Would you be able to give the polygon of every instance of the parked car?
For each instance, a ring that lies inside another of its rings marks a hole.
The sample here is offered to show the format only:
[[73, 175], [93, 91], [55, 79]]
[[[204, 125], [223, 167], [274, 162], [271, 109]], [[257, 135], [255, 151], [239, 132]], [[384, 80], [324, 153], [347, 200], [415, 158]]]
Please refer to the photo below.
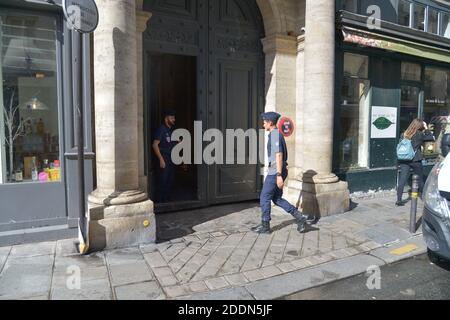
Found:
[[442, 145], [443, 156], [446, 158], [434, 167], [429, 176], [425, 185], [423, 195], [424, 206], [423, 221], [423, 235], [429, 251], [430, 257], [434, 259], [438, 258], [442, 258], [446, 260], [450, 260], [450, 152], [450, 135], [446, 135], [443, 140]]

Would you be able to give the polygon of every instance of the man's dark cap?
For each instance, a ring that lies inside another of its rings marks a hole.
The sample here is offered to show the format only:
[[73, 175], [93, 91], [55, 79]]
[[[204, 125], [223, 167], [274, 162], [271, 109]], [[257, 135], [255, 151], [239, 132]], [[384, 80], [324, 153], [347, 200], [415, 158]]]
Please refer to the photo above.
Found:
[[261, 115], [262, 119], [264, 120], [273, 122], [275, 125], [281, 117], [281, 115], [275, 112], [266, 112]]
[[164, 111], [163, 116], [165, 117], [174, 116], [175, 118], [176, 114], [176, 111], [171, 109]]

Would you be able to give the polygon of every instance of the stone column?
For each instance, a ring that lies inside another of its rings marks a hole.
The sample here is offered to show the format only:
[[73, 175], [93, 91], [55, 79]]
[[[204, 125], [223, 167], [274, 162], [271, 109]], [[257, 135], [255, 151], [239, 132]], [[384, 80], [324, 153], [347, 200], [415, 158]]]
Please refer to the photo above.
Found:
[[138, 108], [138, 147], [139, 153], [138, 157], [139, 161], [139, 186], [142, 191], [148, 192], [148, 181], [145, 172], [144, 140], [144, 99], [143, 76], [144, 72], [143, 67], [143, 33], [146, 29], [148, 20], [150, 19], [152, 14], [142, 10], [142, 0], [137, 1], [136, 21], [137, 27], [136, 33], [137, 49], [137, 86]]
[[[265, 69], [266, 89], [266, 112], [271, 111], [275, 111], [294, 120], [296, 119], [296, 73], [295, 69], [297, 50], [296, 38], [293, 36], [275, 34], [262, 39], [266, 61]], [[294, 135], [286, 139], [289, 155], [290, 170], [295, 171], [295, 151], [296, 145], [295, 137]]]
[[136, 0], [97, 0], [97, 5], [99, 10], [100, 22], [94, 36], [95, 110], [97, 181], [97, 189], [89, 197], [88, 210], [89, 232], [89, 250], [109, 249], [154, 242], [156, 231], [153, 204], [139, 187], [139, 150], [142, 146], [138, 145], [138, 117], [137, 60], [142, 58], [137, 56], [136, 31]]
[[346, 182], [340, 182], [337, 176], [332, 173], [333, 147], [334, 104], [335, 72], [335, 1], [323, 0], [306, 0], [305, 26], [306, 30], [304, 50], [304, 83], [303, 120], [302, 145], [303, 153], [302, 170], [296, 178], [300, 183], [296, 186], [301, 190], [300, 197], [301, 207], [305, 213], [314, 214], [318, 217], [347, 212], [350, 204], [348, 186]]
[[300, 197], [299, 197], [302, 184], [301, 179], [303, 172], [303, 159], [305, 151], [303, 142], [304, 140], [304, 123], [305, 119], [304, 114], [304, 58], [305, 36], [304, 35], [297, 37], [297, 47], [296, 70], [296, 107], [295, 130], [295, 170], [289, 172], [291, 179], [289, 179], [285, 192], [285, 196], [288, 201], [297, 206], [300, 206]]

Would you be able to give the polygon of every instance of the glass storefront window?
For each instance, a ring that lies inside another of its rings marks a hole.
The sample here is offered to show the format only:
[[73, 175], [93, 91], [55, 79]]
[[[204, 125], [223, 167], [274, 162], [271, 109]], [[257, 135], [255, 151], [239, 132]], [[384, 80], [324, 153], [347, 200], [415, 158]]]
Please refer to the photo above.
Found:
[[424, 31], [425, 29], [425, 17], [426, 7], [418, 4], [414, 4], [414, 13], [413, 28]]
[[351, 169], [364, 168], [368, 167], [368, 153], [367, 149], [369, 144], [368, 136], [369, 132], [368, 122], [369, 99], [370, 83], [368, 79], [368, 66], [369, 60], [367, 56], [345, 53], [344, 56], [344, 74], [343, 85], [341, 95], [340, 122], [339, 167], [344, 170]]
[[402, 80], [413, 81], [421, 81], [421, 65], [413, 63], [402, 62], [401, 69], [401, 78]]
[[400, 121], [400, 131], [401, 133], [405, 132], [414, 119], [418, 118], [419, 108], [420, 88], [411, 86], [401, 86], [401, 98]]
[[438, 24], [439, 12], [436, 10], [429, 7], [428, 10], [428, 27], [427, 32], [435, 34], [438, 34]]
[[368, 78], [368, 67], [369, 69], [368, 61], [368, 57], [360, 55], [348, 53], [345, 53], [344, 58], [344, 75], [349, 77], [358, 78]]
[[442, 24], [441, 31], [441, 35], [449, 39], [450, 39], [450, 15], [448, 14], [442, 14], [442, 19], [441, 17]]
[[410, 22], [411, 10], [410, 12], [411, 5], [411, 1], [401, 0], [399, 1], [398, 14], [398, 21], [399, 25], [401, 25], [409, 27], [410, 26]]
[[430, 126], [430, 130], [434, 130], [433, 131], [437, 140], [432, 150], [426, 150], [426, 152], [431, 153], [439, 154], [440, 152], [441, 141], [447, 125], [448, 118], [450, 115], [450, 70], [430, 67], [425, 68], [425, 94], [424, 115], [424, 119]]
[[59, 133], [57, 87], [57, 74], [56, 19], [52, 17], [10, 12], [0, 12], [0, 82], [2, 86], [0, 93], [0, 183], [42, 182], [59, 181], [61, 172], [59, 146]]

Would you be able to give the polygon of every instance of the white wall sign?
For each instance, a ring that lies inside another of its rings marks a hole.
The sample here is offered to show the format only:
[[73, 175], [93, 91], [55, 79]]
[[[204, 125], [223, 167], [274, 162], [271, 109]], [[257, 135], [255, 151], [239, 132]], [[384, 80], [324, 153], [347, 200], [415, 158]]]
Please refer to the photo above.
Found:
[[397, 138], [397, 118], [398, 108], [373, 106], [372, 108], [371, 127], [371, 138], [374, 139]]

